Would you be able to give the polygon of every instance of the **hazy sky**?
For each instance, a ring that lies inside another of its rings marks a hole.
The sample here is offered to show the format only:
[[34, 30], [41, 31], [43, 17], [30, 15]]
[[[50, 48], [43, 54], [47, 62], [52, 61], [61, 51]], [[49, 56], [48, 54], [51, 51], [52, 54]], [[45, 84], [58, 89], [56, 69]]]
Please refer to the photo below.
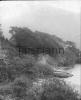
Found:
[[4, 33], [6, 37], [10, 37], [9, 36], [8, 32], [9, 26], [24, 26], [28, 27], [33, 30], [39, 30], [37, 31], [47, 32], [51, 34], [54, 34], [64, 39], [65, 40], [70, 40], [74, 41], [77, 45], [79, 48], [80, 46], [80, 6], [81, 2], [79, 1], [3, 1], [1, 2], [0, 3], [0, 23], [1, 23], [4, 30]]

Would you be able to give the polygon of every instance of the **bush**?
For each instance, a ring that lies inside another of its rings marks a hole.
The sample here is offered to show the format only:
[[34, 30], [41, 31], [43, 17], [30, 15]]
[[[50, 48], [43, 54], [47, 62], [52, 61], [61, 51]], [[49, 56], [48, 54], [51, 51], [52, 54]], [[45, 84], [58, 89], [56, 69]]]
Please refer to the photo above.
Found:
[[44, 78], [53, 77], [54, 75], [53, 69], [48, 65], [44, 65], [38, 64], [34, 66], [35, 73], [38, 78]]
[[8, 79], [7, 68], [4, 66], [0, 66], [0, 83], [3, 82], [4, 82]]
[[44, 88], [43, 94], [42, 92], [41, 100], [80, 100], [78, 98], [78, 94], [75, 92], [74, 91], [71, 87], [68, 86], [65, 82], [58, 79], [49, 79], [48, 82], [47, 80], [43, 86]]
[[32, 96], [33, 99], [31, 100], [79, 100], [78, 96], [79, 96], [76, 92], [63, 81], [56, 78], [53, 78], [49, 79], [49, 77], [46, 81], [45, 79], [43, 80], [42, 78], [41, 82], [39, 79], [38, 81], [34, 83], [33, 87], [30, 88], [29, 95], [27, 96], [31, 96], [30, 97]]
[[13, 86], [13, 93], [14, 97], [22, 97], [26, 95], [26, 83], [19, 81], [17, 81]]
[[30, 80], [26, 81], [27, 80], [16, 80], [12, 86], [11, 87], [13, 92], [12, 93], [12, 97], [14, 98], [18, 98], [16, 99], [21, 100], [27, 97], [27, 92], [32, 83], [31, 84]]

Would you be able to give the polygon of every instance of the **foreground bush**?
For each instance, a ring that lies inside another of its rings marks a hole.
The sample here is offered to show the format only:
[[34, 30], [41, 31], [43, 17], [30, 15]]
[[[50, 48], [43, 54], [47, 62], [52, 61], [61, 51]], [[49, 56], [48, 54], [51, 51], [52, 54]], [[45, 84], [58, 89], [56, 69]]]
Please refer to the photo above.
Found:
[[43, 86], [44, 86], [44, 90], [41, 97], [41, 100], [80, 100], [78, 98], [78, 94], [75, 92], [74, 91], [72, 88], [67, 85], [64, 81], [57, 79], [51, 79], [47, 80]]
[[[9, 90], [5, 89], [7, 90], [3, 89], [4, 90], [0, 91], [0, 95], [3, 94], [1, 95], [7, 97], [5, 98], [9, 97], [9, 95], [11, 99], [12, 98], [11, 100], [80, 100], [78, 97], [80, 96], [70, 87], [62, 80], [60, 80], [56, 78], [50, 78], [48, 79], [38, 79], [34, 82], [33, 83], [29, 81], [26, 81], [18, 80], [13, 83], [14, 84], [10, 86], [10, 90], [8, 89]], [[4, 99], [0, 99], [3, 100], [4, 100]], [[8, 99], [5, 99], [6, 100]]]
[[79, 100], [78, 96], [79, 96], [76, 92], [63, 81], [56, 78], [52, 79], [43, 80], [39, 82], [35, 83], [34, 88], [32, 88], [33, 93], [32, 91], [32, 93], [36, 95], [34, 95], [35, 100]]

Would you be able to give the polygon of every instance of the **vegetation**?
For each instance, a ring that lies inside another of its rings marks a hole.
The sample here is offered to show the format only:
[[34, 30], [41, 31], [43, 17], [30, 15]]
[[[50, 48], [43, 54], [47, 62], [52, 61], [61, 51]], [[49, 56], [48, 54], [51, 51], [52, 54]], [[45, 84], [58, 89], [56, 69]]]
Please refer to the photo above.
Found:
[[[42, 53], [46, 53], [44, 54], [48, 53], [47, 54], [49, 53], [49, 55], [54, 56], [58, 53], [59, 48], [63, 48], [52, 38], [53, 37], [45, 33], [39, 32], [35, 31], [37, 32], [32, 32], [30, 29], [26, 28], [24, 28], [12, 27], [10, 31], [10, 32], [12, 35], [11, 39], [10, 39], [13, 44], [19, 49], [21, 49], [21, 52], [27, 54], [25, 53], [29, 53], [30, 52], [26, 52], [26, 49], [31, 48], [32, 48], [31, 52], [30, 53], [33, 54], [37, 54], [35, 55]], [[55, 50], [53, 53], [52, 49], [56, 49]], [[46, 50], [46, 49], [50, 49], [50, 51], [48, 50]], [[36, 50], [39, 49], [39, 51]], [[44, 50], [45, 48], [45, 51]]]
[[[63, 48], [63, 46], [61, 44], [62, 40], [56, 37], [52, 37], [52, 36], [45, 33], [37, 32], [39, 31], [33, 32], [28, 28], [24, 28], [12, 27], [11, 31], [10, 31], [12, 34], [12, 36], [10, 40], [3, 38], [0, 39], [1, 44], [1, 48], [0, 51], [4, 52], [3, 53], [0, 57], [0, 100], [80, 100], [79, 98], [79, 94], [75, 91], [62, 80], [56, 77], [54, 77], [54, 73], [52, 65], [53, 66], [57, 67], [60, 66], [65, 66], [70, 65], [75, 63], [76, 59], [76, 54], [78, 54], [78, 51], [75, 55], [75, 52], [70, 48], [66, 49], [66, 51], [64, 51], [64, 54], [59, 54], [58, 51], [55, 55], [54, 52], [50, 53], [46, 51], [45, 52], [41, 51], [42, 52], [37, 52], [25, 53], [25, 47], [31, 47], [35, 49], [40, 47], [47, 48]], [[40, 60], [42, 53], [45, 53], [43, 54], [44, 58], [46, 56], [47, 57], [47, 61], [46, 63], [40, 63], [41, 59]], [[19, 55], [18, 49], [21, 48], [21, 55]], [[5, 56], [2, 55], [6, 54], [5, 55]], [[2, 35], [0, 36], [2, 37]], [[59, 42], [60, 40], [60, 44]], [[76, 49], [75, 50], [76, 52]], [[47, 56], [46, 55], [49, 55]]]
[[[32, 54], [36, 56], [42, 53], [44, 54], [48, 54], [52, 57], [57, 58], [57, 59], [59, 63], [59, 65], [61, 64], [63, 66], [67, 66], [72, 65], [81, 61], [80, 59], [81, 57], [79, 57], [79, 53], [81, 53], [79, 49], [77, 49], [74, 43], [69, 41], [65, 41], [67, 42], [60, 40], [62, 39], [55, 37], [57, 36], [49, 35], [49, 34], [37, 31], [33, 32], [29, 29], [28, 28], [12, 27], [11, 26], [10, 34], [11, 32], [12, 36], [10, 40], [10, 41], [19, 51], [20, 52], [25, 54], [29, 53], [27, 54]], [[70, 45], [65, 49], [64, 50], [64, 46], [66, 46], [66, 45]]]
[[37, 81], [33, 82], [33, 84], [30, 83], [30, 81], [27, 82], [19, 80], [15, 81], [9, 88], [2, 89], [0, 92], [1, 95], [2, 93], [2, 96], [5, 96], [5, 99], [0, 99], [3, 100], [7, 100], [7, 98], [9, 98], [8, 100], [10, 99], [13, 100], [81, 100], [77, 97], [79, 96], [76, 91], [75, 91], [70, 87], [63, 81], [53, 78], [54, 79], [48, 79], [44, 81], [41, 82]]

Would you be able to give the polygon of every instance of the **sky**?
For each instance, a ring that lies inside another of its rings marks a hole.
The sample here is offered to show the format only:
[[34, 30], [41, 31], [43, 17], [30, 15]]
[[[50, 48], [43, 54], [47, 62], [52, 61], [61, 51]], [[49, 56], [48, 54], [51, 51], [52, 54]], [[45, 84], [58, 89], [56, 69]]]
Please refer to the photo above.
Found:
[[77, 47], [81, 48], [80, 47], [80, 10], [81, 2], [79, 1], [67, 1], [61, 0], [63, 1], [1, 1], [0, 4], [0, 24], [2, 24], [2, 29], [4, 30], [4, 34], [6, 37], [10, 37], [10, 34], [8, 32], [10, 26], [17, 26], [24, 27], [24, 26], [29, 28], [33, 30], [33, 31], [38, 30], [38, 31], [47, 32], [47, 33], [56, 35], [61, 38], [65, 40], [70, 40], [76, 43]]

